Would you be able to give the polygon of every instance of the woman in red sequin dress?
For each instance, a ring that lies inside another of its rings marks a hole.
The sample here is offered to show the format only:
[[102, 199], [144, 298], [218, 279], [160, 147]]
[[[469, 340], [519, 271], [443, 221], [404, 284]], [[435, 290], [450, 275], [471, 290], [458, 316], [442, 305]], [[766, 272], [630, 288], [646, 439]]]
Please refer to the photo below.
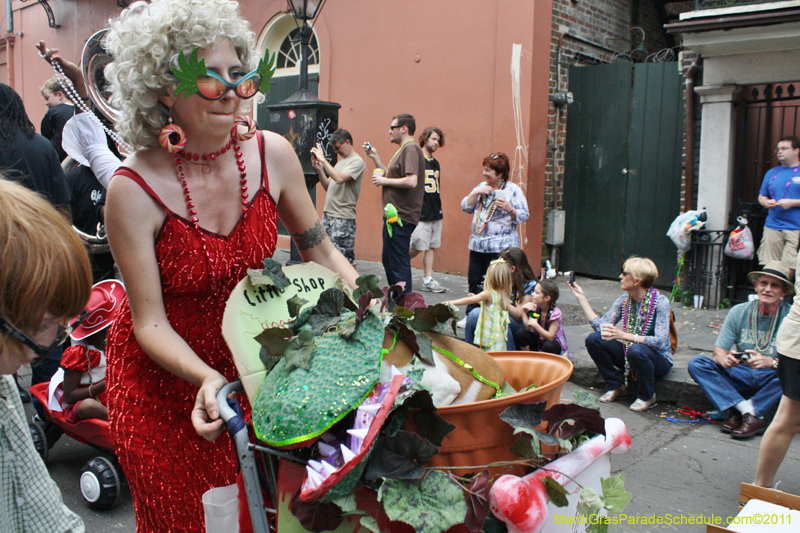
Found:
[[[207, 489], [235, 482], [235, 458], [228, 438], [215, 439], [223, 429], [215, 399], [217, 391], [237, 374], [221, 333], [222, 314], [230, 292], [250, 268], [257, 268], [276, 248], [278, 215], [292, 234], [303, 258], [326, 265], [352, 283], [358, 275], [327, 239], [304, 185], [302, 170], [292, 146], [276, 133], [260, 132], [249, 140], [236, 141], [231, 130], [242, 102], [240, 81], [255, 69], [254, 36], [239, 15], [237, 3], [220, 0], [156, 0], [150, 4], [136, 3], [111, 22], [107, 45], [115, 60], [106, 72], [122, 116], [116, 129], [137, 151], [116, 174], [107, 193], [106, 216], [110, 246], [127, 286], [127, 299], [108, 338], [108, 404], [112, 434], [134, 498], [138, 532], [204, 532], [201, 496]], [[201, 74], [196, 85], [217, 76], [226, 82], [217, 100], [191, 91], [181, 92], [174, 74], [180, 51], [188, 58], [194, 49], [210, 75]], [[184, 151], [171, 154], [159, 145], [159, 131], [170, 119], [186, 133]]]

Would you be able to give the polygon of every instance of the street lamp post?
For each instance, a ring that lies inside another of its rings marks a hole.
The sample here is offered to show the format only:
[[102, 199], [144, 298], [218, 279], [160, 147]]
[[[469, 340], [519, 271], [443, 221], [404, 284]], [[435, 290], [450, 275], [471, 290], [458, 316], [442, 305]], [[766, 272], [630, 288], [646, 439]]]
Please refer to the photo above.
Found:
[[[268, 122], [259, 126], [282, 135], [291, 142], [303, 169], [307, 190], [315, 203], [315, 188], [318, 181], [318, 175], [311, 163], [310, 150], [319, 142], [330, 164], [335, 164], [335, 154], [330, 144], [330, 136], [338, 127], [338, 110], [341, 104], [319, 100], [317, 95], [308, 90], [308, 73], [309, 45], [313, 32], [313, 27], [326, 0], [286, 0], [300, 30], [301, 60], [298, 90], [281, 102], [268, 106]], [[291, 245], [291, 263], [297, 263], [302, 261], [293, 241]]]

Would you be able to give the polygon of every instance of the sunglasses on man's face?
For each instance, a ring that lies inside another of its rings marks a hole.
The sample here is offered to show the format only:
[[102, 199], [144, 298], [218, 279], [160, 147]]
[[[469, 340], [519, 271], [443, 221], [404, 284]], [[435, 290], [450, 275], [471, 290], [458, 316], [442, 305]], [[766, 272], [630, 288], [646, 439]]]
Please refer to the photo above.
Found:
[[45, 357], [66, 341], [77, 326], [81, 324], [88, 315], [88, 311], [84, 310], [82, 314], [70, 325], [66, 327], [59, 326], [58, 332], [54, 341], [48, 346], [44, 346], [38, 343], [21, 330], [9, 322], [0, 314], [0, 327], [4, 330], [13, 338], [29, 348], [39, 357]]
[[207, 70], [205, 75], [198, 76], [197, 81], [197, 87], [201, 98], [208, 100], [217, 100], [222, 98], [229, 90], [233, 90], [236, 95], [242, 99], [247, 99], [253, 97], [257, 92], [261, 82], [261, 75], [255, 70], [245, 75], [235, 82], [231, 83], [212, 71]]

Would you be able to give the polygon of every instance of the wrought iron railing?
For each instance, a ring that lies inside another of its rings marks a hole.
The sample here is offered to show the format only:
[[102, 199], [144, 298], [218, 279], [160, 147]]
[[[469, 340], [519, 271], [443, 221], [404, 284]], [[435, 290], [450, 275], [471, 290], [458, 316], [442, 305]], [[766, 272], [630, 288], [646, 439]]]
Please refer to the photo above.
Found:
[[737, 6], [742, 5], [746, 5], [768, 3], [775, 3], [775, 0], [695, 0], [695, 10], [708, 9], [713, 9]]
[[690, 293], [686, 295], [694, 298], [683, 303], [706, 309], [716, 309], [720, 304], [730, 305], [729, 295], [730, 291], [728, 258], [723, 253], [730, 231], [704, 230], [692, 231], [692, 246], [687, 256]]

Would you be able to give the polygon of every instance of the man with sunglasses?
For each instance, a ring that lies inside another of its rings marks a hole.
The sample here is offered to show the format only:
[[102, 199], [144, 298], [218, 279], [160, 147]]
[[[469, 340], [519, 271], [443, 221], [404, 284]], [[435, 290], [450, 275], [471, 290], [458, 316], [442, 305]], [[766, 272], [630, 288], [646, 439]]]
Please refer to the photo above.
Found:
[[755, 287], [757, 300], [736, 305], [728, 313], [721, 329], [711, 357], [700, 355], [690, 361], [688, 371], [717, 409], [729, 415], [720, 427], [721, 431], [739, 439], [747, 438], [764, 432], [768, 424], [765, 415], [771, 411], [781, 398], [781, 387], [778, 374], [778, 357], [776, 349], [777, 332], [790, 309], [790, 305], [783, 301], [783, 297], [794, 295], [794, 288], [788, 278], [788, 268], [780, 261], [772, 261], [763, 270], [751, 272], [748, 277]]
[[401, 225], [393, 222], [391, 236], [384, 216], [382, 260], [389, 285], [405, 282], [405, 286], [401, 293], [408, 293], [412, 291], [412, 282], [409, 250], [411, 236], [420, 219], [424, 193], [425, 161], [421, 146], [414, 142], [415, 120], [411, 114], [401, 114], [393, 117], [389, 130], [391, 142], [400, 146], [390, 161], [388, 167], [382, 161], [374, 147], [368, 143], [364, 144], [365, 153], [375, 162], [376, 170], [372, 178], [374, 186], [382, 187], [382, 201], [384, 209], [389, 204], [395, 205]]
[[347, 258], [351, 265], [355, 265], [354, 244], [356, 232], [356, 205], [360, 192], [361, 180], [365, 167], [364, 161], [355, 151], [351, 134], [347, 130], [338, 129], [331, 135], [330, 144], [340, 158], [334, 167], [329, 163], [319, 142], [312, 150], [312, 164], [317, 171], [321, 185], [327, 193], [323, 210], [322, 223], [334, 246]]

